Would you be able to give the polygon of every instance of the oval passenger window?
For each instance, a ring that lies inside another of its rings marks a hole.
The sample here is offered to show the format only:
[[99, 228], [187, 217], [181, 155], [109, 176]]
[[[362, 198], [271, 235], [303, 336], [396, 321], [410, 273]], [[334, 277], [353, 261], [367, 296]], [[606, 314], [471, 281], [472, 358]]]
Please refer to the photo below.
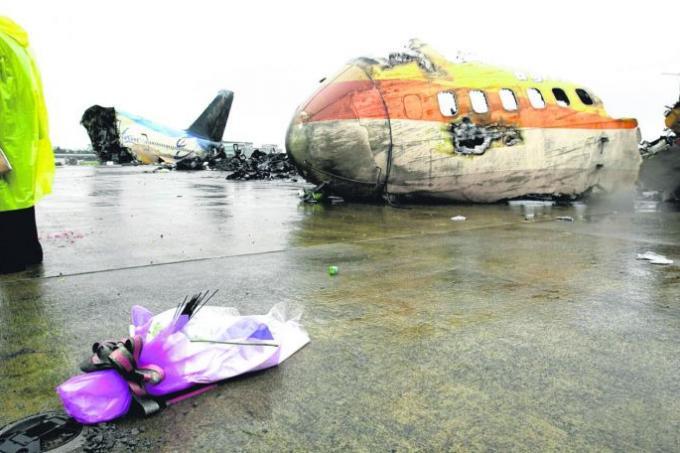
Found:
[[422, 115], [422, 105], [419, 96], [414, 94], [406, 95], [403, 99], [405, 114], [410, 119], [421, 119]]
[[515, 111], [518, 109], [518, 105], [517, 100], [513, 91], [509, 89], [503, 89], [499, 90], [499, 94], [503, 108], [507, 111]]
[[470, 90], [469, 94], [471, 105], [474, 112], [482, 114], [488, 112], [488, 104], [484, 92], [477, 90]]
[[527, 91], [528, 96], [531, 106], [536, 109], [541, 109], [545, 108], [545, 102], [543, 97], [541, 93], [538, 89], [534, 88], [528, 88]]

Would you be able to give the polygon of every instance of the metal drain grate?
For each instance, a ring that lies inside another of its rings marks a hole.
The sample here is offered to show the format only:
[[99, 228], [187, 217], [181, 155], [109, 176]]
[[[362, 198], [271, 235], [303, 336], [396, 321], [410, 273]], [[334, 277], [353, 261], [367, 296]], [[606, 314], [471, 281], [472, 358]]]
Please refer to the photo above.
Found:
[[60, 412], [49, 412], [33, 415], [9, 424], [0, 429], [0, 453], [37, 453], [49, 451], [56, 453], [66, 453], [83, 446], [84, 439], [83, 432], [83, 426], [76, 422], [65, 414]]

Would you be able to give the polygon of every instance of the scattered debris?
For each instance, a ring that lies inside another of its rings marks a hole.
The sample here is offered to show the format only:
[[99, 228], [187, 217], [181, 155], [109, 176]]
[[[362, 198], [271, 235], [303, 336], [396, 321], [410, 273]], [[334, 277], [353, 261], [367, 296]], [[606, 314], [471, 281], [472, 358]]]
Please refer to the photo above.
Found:
[[667, 133], [652, 141], [642, 141], [639, 146], [639, 151], [644, 160], [645, 159], [655, 155], [669, 150], [673, 146], [675, 142], [677, 137], [670, 133]]
[[334, 276], [338, 274], [339, 270], [338, 266], [333, 265], [329, 265], [327, 270], [329, 276]]
[[680, 100], [675, 105], [668, 107], [664, 114], [666, 131], [657, 140], [640, 142], [639, 151], [643, 159], [639, 175], [639, 182], [642, 189], [646, 191], [655, 190], [661, 192], [662, 201], [676, 201], [680, 200], [680, 160]]
[[[316, 190], [318, 186], [310, 190], [306, 188], [299, 191], [298, 195], [301, 200], [307, 203], [314, 204], [321, 202], [325, 193]], [[326, 183], [323, 183], [319, 186], [322, 186]]]
[[[151, 173], [166, 173], [171, 171], [175, 169], [175, 165], [166, 163], [159, 163], [157, 167], [152, 170]], [[145, 170], [145, 172], [149, 172], [147, 171]]]
[[634, 209], [636, 213], [655, 213], [659, 211], [661, 202], [663, 201], [663, 193], [659, 191], [643, 191], [639, 193], [634, 202]]
[[574, 222], [574, 218], [570, 216], [557, 216], [555, 219], [559, 221], [572, 222]]
[[456, 222], [465, 221], [466, 219], [466, 217], [461, 215], [457, 215], [453, 217], [452, 216], [450, 220]]
[[669, 259], [664, 256], [651, 251], [644, 252], [646, 253], [636, 255], [636, 259], [641, 260], [648, 260], [651, 264], [668, 265], [673, 264], [674, 261]]
[[242, 152], [237, 151], [235, 156], [228, 158], [224, 158], [210, 163], [210, 167], [214, 169], [233, 172], [227, 176], [227, 180], [262, 180], [296, 178], [298, 174], [297, 170], [290, 160], [287, 154], [283, 153], [266, 153], [256, 149], [247, 159]]
[[535, 217], [535, 213], [533, 212], [527, 212], [526, 214], [525, 212], [524, 219], [527, 220], [533, 220]]
[[310, 189], [303, 189], [298, 194], [301, 200], [307, 203], [313, 204], [320, 203], [327, 203], [333, 205], [341, 204], [345, 202], [343, 197], [331, 194], [326, 183], [324, 182]]
[[144, 432], [144, 428], [124, 428], [111, 424], [104, 423], [85, 427], [63, 412], [55, 411], [49, 411], [24, 418], [0, 428], [0, 452], [7, 453], [36, 453], [46, 451], [80, 451], [96, 453], [110, 453], [114, 451], [154, 451], [156, 446], [152, 441], [139, 435]]
[[120, 449], [124, 451], [153, 451], [156, 449], [153, 441], [139, 435], [144, 432], [144, 428], [122, 428], [110, 423], [102, 423], [95, 426], [88, 427], [89, 431], [86, 435], [86, 443], [83, 449], [86, 452], [99, 453], [110, 453], [113, 447], [117, 447], [116, 450]]
[[[130, 336], [119, 341], [109, 340], [95, 343], [93, 347], [94, 355], [80, 366], [84, 373], [71, 378], [56, 388], [67, 413], [80, 423], [93, 424], [109, 421], [126, 414], [133, 402], [147, 416], [169, 405], [214, 388], [217, 382], [246, 373], [278, 365], [308, 343], [309, 337], [299, 323], [300, 314], [290, 316], [284, 304], [276, 304], [268, 314], [259, 316], [240, 316], [235, 308], [204, 306], [218, 291], [209, 295], [207, 291], [185, 299], [173, 310], [168, 310], [155, 316], [145, 308], [135, 305], [132, 309]], [[186, 373], [178, 370], [191, 370]]]
[[553, 200], [549, 200], [527, 199], [517, 199], [513, 200], [509, 200], [508, 203], [509, 206], [541, 206], [539, 207], [548, 206], [553, 206], [557, 203]]

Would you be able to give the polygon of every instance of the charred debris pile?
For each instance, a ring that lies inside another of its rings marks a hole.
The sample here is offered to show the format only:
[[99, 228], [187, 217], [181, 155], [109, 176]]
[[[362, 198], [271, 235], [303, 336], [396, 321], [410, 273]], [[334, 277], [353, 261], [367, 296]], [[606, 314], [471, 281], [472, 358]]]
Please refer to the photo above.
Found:
[[254, 180], [287, 179], [296, 178], [298, 174], [288, 155], [284, 153], [272, 153], [268, 154], [256, 149], [247, 159], [244, 154], [238, 152], [232, 157], [228, 157], [212, 162], [210, 168], [231, 172], [226, 178], [230, 180]]
[[175, 164], [161, 163], [154, 172], [161, 170], [174, 170], [183, 171], [208, 169], [212, 170], [228, 172], [226, 179], [242, 181], [251, 180], [263, 180], [286, 179], [297, 181], [299, 174], [297, 170], [286, 153], [268, 153], [255, 149], [248, 158], [240, 151], [236, 151], [235, 155], [228, 156], [222, 151], [215, 157], [202, 161], [191, 159], [177, 161]]

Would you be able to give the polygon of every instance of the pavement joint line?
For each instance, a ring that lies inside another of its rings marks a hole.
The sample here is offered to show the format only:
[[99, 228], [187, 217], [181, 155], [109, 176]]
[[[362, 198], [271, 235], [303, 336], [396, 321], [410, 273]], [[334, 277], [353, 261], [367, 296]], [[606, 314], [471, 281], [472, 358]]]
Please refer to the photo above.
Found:
[[[228, 255], [218, 255], [206, 257], [189, 258], [184, 260], [180, 260], [148, 264], [144, 264], [86, 271], [55, 275], [39, 276], [28, 276], [9, 280], [4, 280], [0, 279], [0, 284], [9, 283], [16, 283], [24, 281], [39, 279], [53, 279], [67, 277], [71, 277], [119, 271], [139, 269], [152, 267], [186, 263], [243, 257], [266, 255], [298, 250], [308, 249], [320, 247], [327, 247], [342, 244], [359, 244], [364, 243], [405, 239], [421, 236], [433, 236], [449, 234], [453, 231], [447, 231], [448, 232], [433, 233], [421, 235], [419, 234], [409, 234], [375, 238], [361, 239], [353, 241], [324, 243], [307, 246], [297, 246], [286, 248], [255, 252], [250, 252]], [[504, 223], [466, 228], [456, 231], [470, 231], [514, 225], [515, 223], [506, 222]]]
[[[41, 276], [28, 276], [11, 280], [0, 280], [0, 284], [7, 284], [39, 279], [52, 279], [88, 275], [111, 272], [140, 269], [161, 266], [205, 261], [254, 256], [262, 256], [290, 251], [319, 247], [327, 247], [340, 244], [357, 244], [413, 238], [419, 236], [423, 237], [448, 235], [459, 231], [463, 232], [499, 228], [516, 225], [527, 226], [534, 224], [545, 224], [556, 221], [552, 218], [540, 219], [531, 223], [521, 222], [507, 222], [463, 228], [441, 232], [434, 232], [426, 234], [407, 234], [384, 237], [361, 239], [343, 242], [334, 242], [323, 244], [317, 244], [309, 246], [300, 246], [256, 252], [249, 252], [230, 255], [221, 255], [193, 258], [182, 260], [119, 267], [78, 272], [65, 274]], [[602, 212], [590, 216], [605, 216], [612, 212]], [[640, 240], [625, 238], [619, 239], [634, 242], [640, 242]], [[574, 234], [584, 234], [597, 235], [585, 232], [578, 232]], [[551, 228], [548, 229], [556, 231], [565, 231]]]

